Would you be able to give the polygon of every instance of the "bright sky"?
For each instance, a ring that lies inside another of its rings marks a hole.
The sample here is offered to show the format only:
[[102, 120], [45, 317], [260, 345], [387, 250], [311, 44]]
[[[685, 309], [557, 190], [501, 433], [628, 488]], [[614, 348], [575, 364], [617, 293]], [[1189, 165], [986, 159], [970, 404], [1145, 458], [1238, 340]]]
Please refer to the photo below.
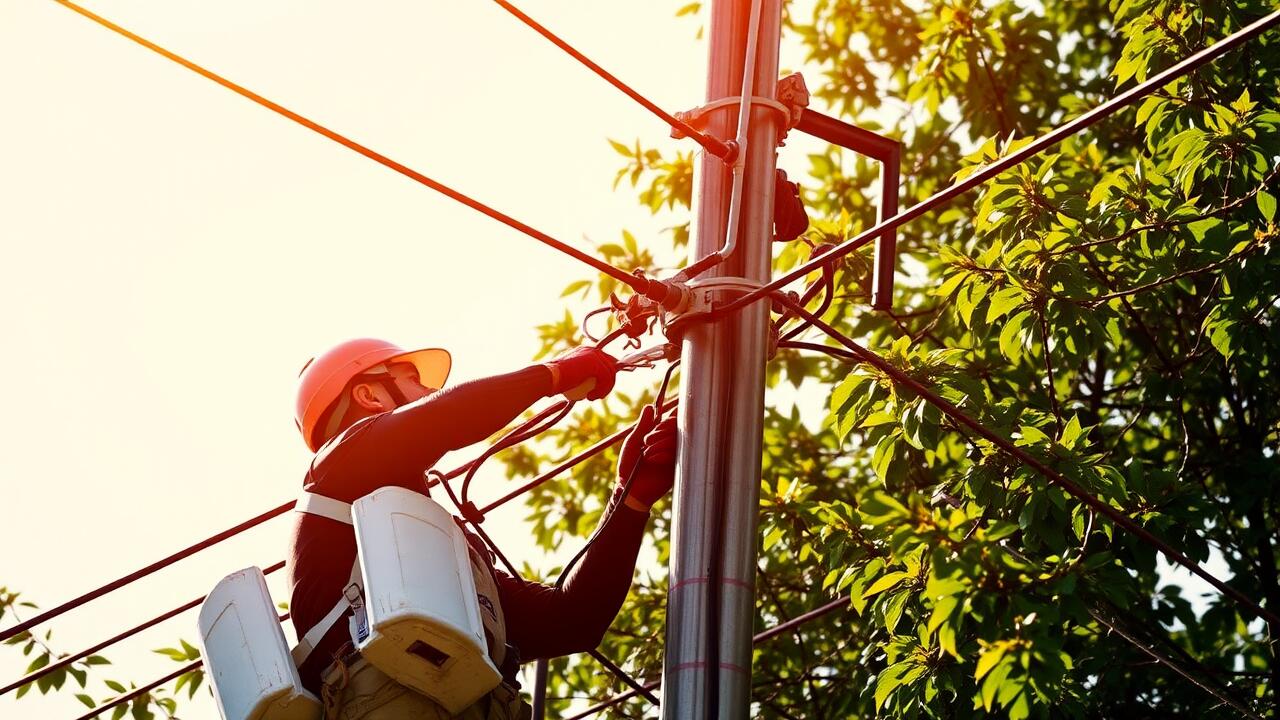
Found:
[[[534, 325], [561, 317], [563, 285], [586, 275], [580, 265], [185, 70], [51, 2], [0, 0], [0, 303], [0, 375], [9, 379], [0, 427], [0, 479], [6, 510], [0, 533], [0, 582], [47, 608], [293, 497], [309, 456], [291, 422], [294, 379], [306, 358], [343, 338], [368, 335], [453, 350], [456, 381], [512, 369], [527, 363], [538, 347]], [[675, 149], [662, 124], [491, 3], [387, 0], [354, 5], [333, 0], [277, 1], [116, 0], [89, 2], [87, 7], [282, 104], [580, 247], [615, 240], [624, 226], [648, 238], [670, 222], [638, 210], [632, 189], [609, 190], [620, 161], [606, 137]], [[574, 0], [525, 0], [521, 7], [670, 110], [695, 106], [704, 93], [705, 47], [695, 36], [701, 20], [673, 17], [685, 0], [633, 3]], [[220, 576], [250, 564], [265, 566], [284, 556], [287, 522], [281, 518], [52, 623], [55, 649], [71, 652], [206, 592]], [[142, 684], [177, 666], [148, 649], [196, 637], [192, 612], [104, 653], [118, 663], [105, 676]], [[2, 717], [69, 718], [84, 710], [67, 692], [51, 699], [0, 697]], [[506, 547], [519, 547], [523, 516], [518, 508], [489, 523]], [[20, 677], [26, 662], [7, 647], [0, 654], [0, 679]], [[203, 688], [183, 718], [215, 718], [214, 706]], [[271, 584], [276, 600], [287, 600], [280, 572]], [[787, 166], [806, 167], [801, 150]]]

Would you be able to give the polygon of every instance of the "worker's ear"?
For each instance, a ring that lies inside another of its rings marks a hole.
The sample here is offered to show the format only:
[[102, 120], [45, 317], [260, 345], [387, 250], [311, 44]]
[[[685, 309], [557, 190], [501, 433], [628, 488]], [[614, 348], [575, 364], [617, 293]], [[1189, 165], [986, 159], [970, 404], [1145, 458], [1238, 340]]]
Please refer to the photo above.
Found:
[[377, 413], [391, 409], [385, 402], [379, 387], [376, 383], [357, 383], [352, 387], [351, 392], [353, 402], [366, 412]]

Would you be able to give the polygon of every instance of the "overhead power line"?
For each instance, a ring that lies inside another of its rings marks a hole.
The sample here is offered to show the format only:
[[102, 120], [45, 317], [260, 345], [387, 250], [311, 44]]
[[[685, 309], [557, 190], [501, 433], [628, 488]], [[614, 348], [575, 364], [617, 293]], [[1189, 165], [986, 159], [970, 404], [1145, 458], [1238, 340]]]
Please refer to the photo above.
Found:
[[[21, 687], [37, 681], [41, 678], [97, 653], [136, 634], [200, 605], [207, 596], [202, 596], [175, 608], [81, 651], [58, 659], [50, 664], [19, 679], [0, 689], [1, 696]], [[286, 562], [282, 560], [264, 569], [263, 574], [268, 575], [282, 569]]]
[[188, 547], [55, 607], [18, 624], [0, 631], [0, 643], [77, 607], [109, 593], [177, 562], [196, 553], [291, 510], [295, 502], [291, 500], [283, 504], [196, 543]]
[[660, 283], [628, 273], [559, 240], [517, 219], [388, 157], [219, 75], [68, 0], [53, 0], [104, 27], [280, 115], [464, 205], [506, 225], [611, 277], [643, 294], [658, 293]]
[[615, 87], [657, 116], [670, 126], [691, 138], [713, 155], [722, 159], [730, 157], [734, 151], [730, 145], [716, 138], [697, 130], [691, 125], [667, 112], [583, 54], [567, 42], [506, 0], [493, 0], [498, 5]]
[[968, 177], [941, 190], [910, 208], [882, 221], [820, 256], [810, 260], [783, 275], [729, 303], [722, 309], [727, 312], [763, 298], [793, 282], [849, 254], [883, 234], [914, 220], [1005, 172], [1070, 137], [1096, 124], [1170, 82], [1219, 58], [1280, 24], [1280, 9], [1250, 24], [1212, 45], [1203, 49], [1080, 116], [1061, 125], [1011, 154], [991, 163]]

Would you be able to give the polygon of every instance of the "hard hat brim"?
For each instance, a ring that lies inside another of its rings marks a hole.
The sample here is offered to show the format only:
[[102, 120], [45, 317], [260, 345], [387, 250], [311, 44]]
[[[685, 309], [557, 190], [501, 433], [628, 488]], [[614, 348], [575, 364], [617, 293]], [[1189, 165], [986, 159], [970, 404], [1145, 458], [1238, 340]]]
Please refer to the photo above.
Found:
[[430, 388], [438, 389], [443, 387], [450, 373], [451, 367], [451, 356], [448, 351], [440, 348], [430, 348], [410, 352], [395, 356], [382, 362], [386, 363], [405, 362], [412, 364], [416, 368], [420, 385]]

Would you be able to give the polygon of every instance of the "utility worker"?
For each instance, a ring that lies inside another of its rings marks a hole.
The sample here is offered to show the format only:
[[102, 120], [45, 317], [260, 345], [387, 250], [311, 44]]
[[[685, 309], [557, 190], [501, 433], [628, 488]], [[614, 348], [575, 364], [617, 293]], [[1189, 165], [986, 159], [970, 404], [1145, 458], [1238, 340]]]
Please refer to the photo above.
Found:
[[[451, 366], [450, 354], [438, 348], [408, 352], [386, 341], [362, 339], [346, 342], [307, 363], [301, 372], [297, 403], [297, 425], [314, 456], [304, 480], [304, 489], [348, 504], [380, 487], [394, 485], [426, 493], [425, 473], [447, 452], [481, 441], [502, 429], [540, 398], [586, 389], [587, 399], [602, 399], [613, 387], [617, 363], [600, 349], [582, 346], [551, 362], [442, 389]], [[674, 419], [659, 421], [648, 406], [620, 451], [617, 482], [609, 512], [595, 540], [560, 588], [535, 583], [494, 570], [490, 556], [472, 547], [472, 562], [491, 658], [503, 673], [504, 683], [456, 716], [470, 720], [515, 720], [529, 716], [529, 706], [519, 697], [515, 677], [519, 661], [553, 657], [596, 648], [626, 598], [651, 506], [672, 488], [676, 439]], [[431, 699], [397, 683], [352, 652], [346, 622], [338, 622], [324, 636], [299, 670], [304, 686], [325, 700], [326, 718], [344, 720], [395, 720], [453, 718]], [[291, 616], [299, 637], [318, 624], [341, 596], [357, 554], [352, 527], [324, 516], [297, 513], [290, 551]], [[633, 478], [621, 501], [623, 479]], [[477, 555], [483, 555], [483, 571], [478, 571]]]

